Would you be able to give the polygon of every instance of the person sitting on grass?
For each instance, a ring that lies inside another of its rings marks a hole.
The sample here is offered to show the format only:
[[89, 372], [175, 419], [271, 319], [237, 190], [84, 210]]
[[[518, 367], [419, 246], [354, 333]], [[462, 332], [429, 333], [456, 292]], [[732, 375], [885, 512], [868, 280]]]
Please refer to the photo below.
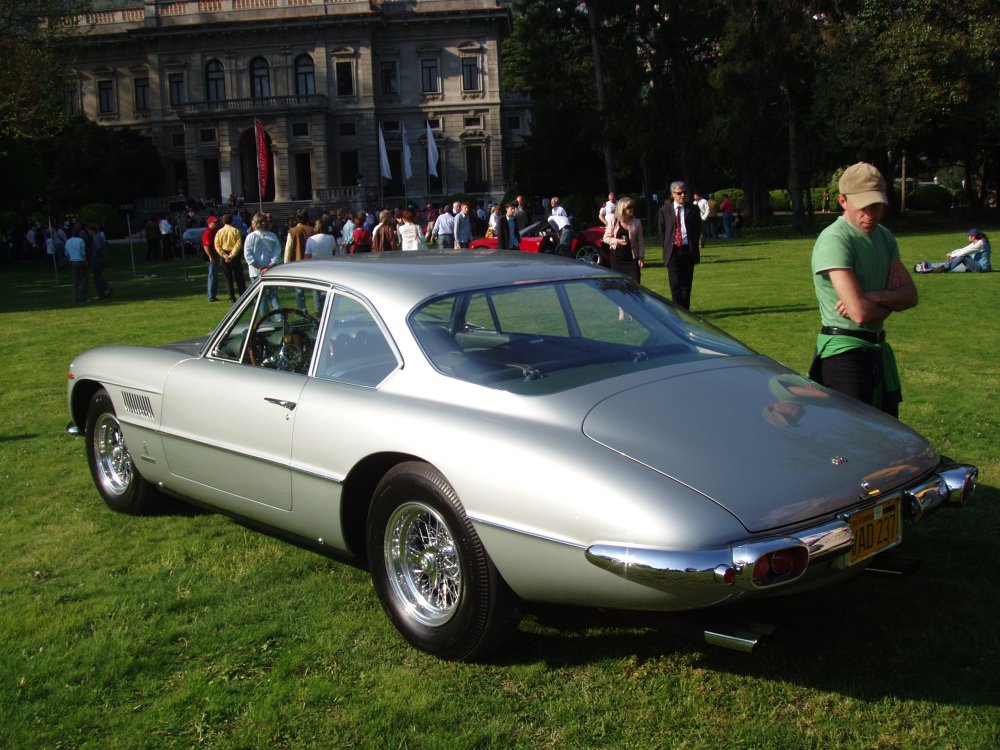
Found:
[[969, 271], [978, 272], [991, 270], [991, 250], [988, 237], [977, 229], [970, 229], [967, 235], [969, 243], [966, 247], [953, 250], [948, 253], [948, 261], [935, 263], [925, 261], [917, 264], [913, 269], [918, 273], [939, 273], [953, 271]]

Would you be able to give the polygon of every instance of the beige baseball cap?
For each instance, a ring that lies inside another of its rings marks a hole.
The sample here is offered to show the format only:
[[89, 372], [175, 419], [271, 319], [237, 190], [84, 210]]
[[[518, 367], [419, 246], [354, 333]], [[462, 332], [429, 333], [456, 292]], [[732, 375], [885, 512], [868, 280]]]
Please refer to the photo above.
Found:
[[841, 176], [838, 185], [839, 191], [855, 208], [864, 208], [875, 203], [888, 204], [884, 179], [878, 169], [869, 163], [859, 162], [847, 168]]

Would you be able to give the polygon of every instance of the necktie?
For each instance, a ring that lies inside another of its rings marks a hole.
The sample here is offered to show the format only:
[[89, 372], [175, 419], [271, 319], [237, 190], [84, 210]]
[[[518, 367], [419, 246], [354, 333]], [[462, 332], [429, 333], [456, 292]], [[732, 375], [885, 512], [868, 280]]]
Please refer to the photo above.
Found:
[[675, 224], [674, 245], [680, 247], [682, 244], [681, 219], [682, 220], [680, 207], [676, 208]]

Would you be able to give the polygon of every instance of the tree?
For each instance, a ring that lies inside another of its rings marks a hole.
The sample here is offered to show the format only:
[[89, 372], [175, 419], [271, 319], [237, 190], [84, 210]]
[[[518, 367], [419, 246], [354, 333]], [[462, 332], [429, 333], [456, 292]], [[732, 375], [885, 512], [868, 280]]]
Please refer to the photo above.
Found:
[[79, 114], [70, 119], [58, 133], [47, 137], [13, 141], [7, 153], [0, 156], [0, 167], [5, 173], [17, 175], [17, 179], [0, 183], [0, 201], [27, 213], [46, 205], [55, 213], [77, 210], [81, 205], [98, 202], [114, 205], [132, 202], [136, 197], [155, 193], [163, 162], [151, 140], [132, 130], [100, 126]]
[[529, 195], [549, 195], [574, 192], [594, 193], [594, 186], [602, 183], [603, 162], [601, 148], [603, 129], [597, 110], [592, 50], [586, 16], [576, 12], [577, 3], [570, 0], [517, 0], [513, 4], [514, 18], [513, 31], [503, 44], [503, 89], [529, 93], [535, 102], [532, 130], [514, 165], [514, 176], [519, 190]]
[[878, 166], [891, 179], [904, 152], [919, 154], [932, 164], [951, 157], [965, 160], [988, 174], [997, 160], [998, 75], [1000, 59], [998, 52], [998, 7], [988, 0], [970, 0], [957, 6], [922, 0], [901, 0], [891, 5], [872, 0], [861, 0], [833, 31], [828, 64], [818, 109], [830, 122], [842, 149], [854, 158], [865, 158]]
[[65, 77], [71, 57], [73, 38], [71, 34], [76, 25], [76, 14], [85, 12], [90, 6], [88, 0], [0, 0], [0, 57], [4, 62], [4, 73], [0, 80], [0, 150], [5, 150], [12, 140], [42, 138], [57, 131], [65, 121]]

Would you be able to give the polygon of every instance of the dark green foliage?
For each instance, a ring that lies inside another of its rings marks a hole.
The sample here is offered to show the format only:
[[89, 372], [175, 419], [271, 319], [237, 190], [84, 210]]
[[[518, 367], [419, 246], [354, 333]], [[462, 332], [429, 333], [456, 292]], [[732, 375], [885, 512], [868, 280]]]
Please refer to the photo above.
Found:
[[80, 207], [77, 216], [78, 220], [89, 225], [93, 223], [103, 228], [108, 238], [117, 238], [125, 235], [125, 222], [119, 215], [114, 207], [105, 203], [93, 203]]
[[735, 204], [737, 209], [743, 211], [744, 210], [745, 195], [743, 190], [738, 188], [723, 188], [718, 190], [714, 191], [715, 199], [721, 204], [724, 197], [729, 197]]
[[950, 209], [954, 204], [954, 195], [951, 190], [941, 185], [929, 184], [916, 187], [907, 197], [907, 207], [916, 210], [943, 210]]

